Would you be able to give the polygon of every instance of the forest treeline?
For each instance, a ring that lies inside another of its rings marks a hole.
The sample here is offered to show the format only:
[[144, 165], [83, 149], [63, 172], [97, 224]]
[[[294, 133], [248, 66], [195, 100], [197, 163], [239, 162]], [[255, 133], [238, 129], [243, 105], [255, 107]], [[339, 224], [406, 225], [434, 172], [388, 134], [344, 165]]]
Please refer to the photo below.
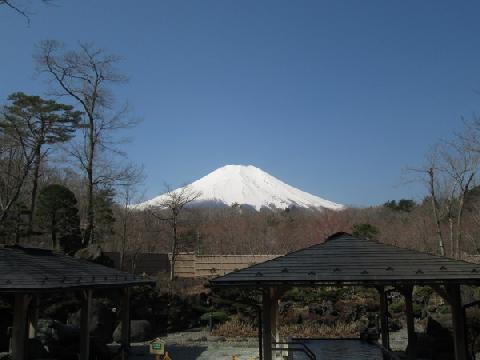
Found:
[[349, 208], [343, 211], [287, 209], [265, 209], [258, 212], [237, 204], [223, 208], [201, 208], [188, 206], [200, 194], [168, 192], [168, 200], [156, 208], [139, 210], [131, 206], [139, 200], [144, 178], [141, 165], [131, 163], [123, 150], [125, 138], [138, 121], [129, 111], [128, 106], [116, 100], [115, 93], [117, 86], [125, 84], [127, 77], [119, 70], [121, 58], [91, 44], [80, 44], [70, 48], [52, 40], [39, 43], [34, 52], [37, 78], [46, 84], [45, 94], [29, 94], [17, 89], [4, 99], [0, 114], [0, 242], [48, 247], [71, 254], [82, 248], [94, 245], [110, 251], [119, 251], [123, 256], [146, 252], [196, 252], [202, 254], [280, 254], [320, 242], [333, 232], [344, 231], [392, 244], [459, 258], [480, 252], [480, 189], [478, 182], [478, 172], [480, 164], [480, 119], [474, 118], [459, 124], [457, 134], [432, 145], [429, 154], [418, 154], [419, 163], [404, 170], [409, 180], [423, 183], [426, 189], [422, 200], [408, 199], [388, 200], [383, 204], [367, 208]]

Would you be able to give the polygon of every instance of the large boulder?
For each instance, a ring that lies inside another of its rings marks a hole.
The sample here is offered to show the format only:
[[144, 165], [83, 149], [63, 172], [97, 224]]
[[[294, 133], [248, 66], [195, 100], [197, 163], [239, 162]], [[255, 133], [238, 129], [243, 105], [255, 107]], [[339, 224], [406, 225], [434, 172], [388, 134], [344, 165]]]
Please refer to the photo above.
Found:
[[76, 252], [74, 256], [77, 258], [87, 260], [92, 262], [110, 267], [114, 267], [114, 263], [113, 260], [106, 256], [104, 254], [100, 246], [96, 245], [91, 245], [87, 247], [82, 249], [81, 249]]
[[438, 321], [432, 318], [433, 317], [428, 317], [427, 320], [426, 331], [426, 335], [434, 340], [432, 348], [434, 349], [433, 358], [436, 358], [441, 355], [444, 356], [453, 356], [454, 350], [454, 341], [451, 333], [448, 328]]
[[27, 351], [26, 358], [29, 359], [43, 359], [48, 358], [48, 354], [44, 346], [40, 340], [35, 338], [31, 339], [27, 339], [26, 349]]
[[[72, 325], [67, 325], [55, 320], [47, 319], [39, 319], [37, 323], [37, 338], [44, 349], [47, 349], [49, 357], [62, 360], [78, 360], [80, 333], [79, 327]], [[32, 358], [43, 358], [37, 355], [40, 350], [38, 344], [33, 344], [36, 348], [35, 352], [32, 356]]]
[[[92, 302], [90, 324], [90, 335], [98, 340], [98, 342], [106, 344], [112, 342], [112, 335], [115, 329], [116, 315], [112, 311], [111, 304], [102, 299], [94, 299]], [[79, 327], [80, 325], [80, 320], [81, 312], [79, 311], [70, 316], [68, 320], [69, 324]]]
[[9, 348], [9, 341], [10, 339], [8, 335], [8, 329], [11, 325], [12, 321], [12, 314], [10, 310], [2, 308], [4, 309], [0, 309], [0, 352], [8, 352]]
[[[150, 322], [147, 320], [131, 320], [130, 325], [130, 338], [131, 342], [143, 342], [151, 339], [152, 335], [152, 330]], [[120, 343], [122, 334], [121, 324], [119, 324], [115, 330], [113, 334], [113, 340], [118, 343]]]
[[[416, 340], [416, 345], [417, 357], [419, 358], [430, 359], [434, 359], [435, 351], [435, 339], [432, 337], [426, 334], [422, 333], [416, 333], [417, 341]], [[407, 354], [408, 352], [408, 346], [407, 348]]]

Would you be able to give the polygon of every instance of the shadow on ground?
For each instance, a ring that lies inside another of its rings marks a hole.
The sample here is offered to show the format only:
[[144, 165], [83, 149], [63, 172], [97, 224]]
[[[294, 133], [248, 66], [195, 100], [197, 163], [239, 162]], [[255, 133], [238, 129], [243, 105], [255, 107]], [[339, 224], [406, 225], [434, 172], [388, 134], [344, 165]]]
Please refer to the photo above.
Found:
[[191, 346], [173, 345], [169, 345], [167, 350], [169, 354], [172, 359], [190, 359], [195, 360], [200, 358], [201, 354], [208, 350], [208, 346]]

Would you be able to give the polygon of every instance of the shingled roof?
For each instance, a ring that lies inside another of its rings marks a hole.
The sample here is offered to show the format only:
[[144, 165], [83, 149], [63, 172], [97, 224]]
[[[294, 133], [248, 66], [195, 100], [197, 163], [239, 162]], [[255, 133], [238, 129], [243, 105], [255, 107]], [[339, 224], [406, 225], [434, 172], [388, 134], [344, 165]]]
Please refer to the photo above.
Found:
[[152, 280], [94, 263], [68, 256], [49, 250], [16, 246], [0, 246], [0, 292], [13, 292], [52, 291], [66, 289], [99, 288], [126, 287], [153, 283]]
[[381, 243], [373, 240], [361, 239], [345, 233], [338, 233], [328, 238], [324, 243], [318, 244], [312, 246], [217, 278], [210, 282], [215, 286], [253, 286], [258, 287], [267, 286], [290, 285], [341, 284], [370, 284], [374, 285], [389, 284], [431, 284], [448, 282], [465, 284], [470, 283], [480, 283], [480, 265], [465, 262]]

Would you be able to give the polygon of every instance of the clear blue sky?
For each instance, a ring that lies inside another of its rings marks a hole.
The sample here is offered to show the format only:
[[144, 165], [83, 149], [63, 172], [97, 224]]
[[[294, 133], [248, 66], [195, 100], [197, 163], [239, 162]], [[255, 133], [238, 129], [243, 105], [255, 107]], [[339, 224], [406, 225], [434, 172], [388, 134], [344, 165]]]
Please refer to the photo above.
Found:
[[147, 197], [159, 194], [165, 182], [176, 185], [194, 180], [225, 164], [253, 164], [298, 188], [344, 204], [369, 205], [403, 197], [419, 197], [423, 191], [421, 185], [402, 185], [402, 168], [419, 163], [430, 145], [460, 129], [462, 116], [469, 117], [480, 110], [480, 40], [478, 25], [480, 1], [423, 1], [217, 0], [126, 1], [122, 0], [57, 0], [53, 6], [42, 6], [31, 0], [33, 11], [30, 27], [24, 19], [4, 7], [0, 8], [0, 99], [17, 90], [41, 94], [48, 88], [43, 82], [34, 78], [33, 48], [42, 39], [57, 39], [73, 46], [79, 41], [89, 41], [123, 57], [121, 68], [130, 78], [129, 83], [117, 89], [118, 98], [129, 100], [135, 114], [144, 120], [132, 133], [133, 141], [126, 146], [130, 159], [145, 164]]

